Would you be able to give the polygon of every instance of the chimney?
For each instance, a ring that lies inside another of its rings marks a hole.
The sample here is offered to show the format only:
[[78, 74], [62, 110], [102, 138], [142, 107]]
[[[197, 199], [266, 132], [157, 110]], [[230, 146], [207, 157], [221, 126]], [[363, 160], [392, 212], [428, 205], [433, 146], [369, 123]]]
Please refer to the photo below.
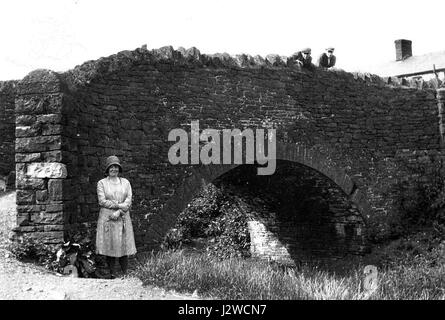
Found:
[[400, 61], [410, 57], [412, 56], [412, 41], [403, 39], [398, 39], [400, 40], [395, 40], [396, 54], [396, 61]]

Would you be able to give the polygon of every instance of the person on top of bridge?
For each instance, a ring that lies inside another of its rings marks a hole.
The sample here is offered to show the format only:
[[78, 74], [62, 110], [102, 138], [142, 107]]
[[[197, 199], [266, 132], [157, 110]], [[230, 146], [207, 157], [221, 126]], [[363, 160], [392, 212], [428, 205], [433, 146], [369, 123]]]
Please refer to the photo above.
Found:
[[311, 49], [309, 48], [304, 48], [304, 49], [295, 53], [292, 57], [295, 61], [298, 64], [302, 67], [304, 68], [313, 69], [314, 65], [312, 64]]
[[332, 47], [327, 47], [325, 52], [321, 54], [318, 60], [318, 66], [322, 68], [331, 68], [335, 66], [336, 60], [336, 56], [332, 53], [334, 52], [334, 48]]
[[117, 156], [111, 156], [106, 159], [105, 172], [106, 177], [98, 182], [97, 187], [97, 192], [100, 209], [97, 225], [96, 240], [96, 253], [106, 256], [107, 262], [110, 272], [110, 277], [114, 278], [114, 271], [115, 259], [118, 258], [123, 273], [126, 274], [128, 267], [128, 256], [136, 253], [135, 243], [132, 222], [129, 214], [132, 201], [132, 190], [129, 180], [118, 176], [122, 171], [122, 167]]

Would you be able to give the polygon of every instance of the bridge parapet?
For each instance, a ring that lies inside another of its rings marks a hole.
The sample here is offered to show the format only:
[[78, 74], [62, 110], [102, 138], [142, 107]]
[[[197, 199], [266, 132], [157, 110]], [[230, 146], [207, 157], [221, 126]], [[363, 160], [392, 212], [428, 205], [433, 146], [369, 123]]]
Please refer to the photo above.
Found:
[[[135, 65], [146, 62], [153, 64], [158, 63], [177, 64], [181, 65], [186, 64], [191, 64], [196, 67], [209, 68], [274, 69], [291, 69], [298, 72], [310, 72], [294, 62], [294, 58], [275, 54], [270, 54], [265, 57], [259, 55], [253, 56], [246, 54], [231, 55], [227, 53], [203, 54], [195, 47], [187, 49], [180, 47], [176, 50], [171, 46], [166, 46], [158, 49], [147, 50], [145, 47], [136, 49], [132, 51], [128, 50], [122, 51], [116, 54], [96, 60], [86, 62], [65, 73], [66, 80], [73, 90], [79, 86], [86, 85], [96, 77], [101, 77], [107, 74], [131, 68]], [[435, 84], [432, 82], [413, 79], [409, 81], [405, 79], [396, 77], [383, 77], [365, 72], [347, 72], [341, 69], [333, 68], [327, 70], [316, 68], [317, 71], [327, 72], [335, 74], [339, 77], [353, 78], [356, 81], [376, 86], [383, 86], [403, 88], [435, 89]]]

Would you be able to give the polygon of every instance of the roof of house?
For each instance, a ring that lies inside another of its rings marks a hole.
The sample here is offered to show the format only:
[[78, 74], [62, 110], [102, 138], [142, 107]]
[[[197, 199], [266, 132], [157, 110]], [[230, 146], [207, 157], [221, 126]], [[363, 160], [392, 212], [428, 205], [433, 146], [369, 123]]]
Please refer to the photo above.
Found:
[[445, 51], [438, 51], [440, 52], [435, 52], [417, 56], [412, 56], [403, 60], [399, 61], [393, 61], [378, 65], [373, 68], [369, 71], [378, 75], [386, 77], [387, 76], [411, 76], [424, 74], [433, 72], [433, 64], [435, 67], [436, 71], [445, 71]]

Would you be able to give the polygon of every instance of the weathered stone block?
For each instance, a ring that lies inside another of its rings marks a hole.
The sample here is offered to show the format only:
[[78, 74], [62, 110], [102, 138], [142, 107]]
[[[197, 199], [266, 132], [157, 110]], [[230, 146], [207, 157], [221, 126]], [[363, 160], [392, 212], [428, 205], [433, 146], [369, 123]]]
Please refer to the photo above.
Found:
[[40, 205], [17, 205], [16, 209], [19, 214], [21, 213], [26, 214], [33, 212], [39, 212], [43, 210], [44, 210], [44, 206]]
[[42, 136], [57, 135], [62, 133], [62, 126], [58, 124], [34, 124], [36, 125], [28, 126], [16, 126], [16, 138], [31, 137]]
[[15, 161], [18, 162], [35, 162], [39, 161], [41, 157], [41, 153], [16, 153], [15, 156]]
[[39, 134], [44, 135], [55, 135], [62, 134], [63, 130], [63, 129], [62, 125], [58, 124], [48, 124], [43, 126]]
[[32, 163], [27, 166], [27, 170], [26, 175], [30, 177], [37, 178], [63, 179], [67, 177], [67, 169], [65, 164], [53, 162], [43, 162], [39, 163]]
[[57, 150], [61, 149], [62, 144], [62, 140], [61, 136], [57, 135], [55, 136], [42, 136], [22, 138], [16, 138], [15, 151], [19, 153], [33, 153], [47, 151]]
[[30, 190], [36, 190], [36, 189], [40, 190], [45, 189], [45, 182], [43, 179], [29, 178], [25, 175], [21, 173], [21, 174], [16, 176], [16, 185], [17, 189]]
[[64, 225], [47, 225], [43, 226], [43, 228], [44, 233], [45, 232], [58, 231], [63, 231], [64, 229]]
[[61, 124], [62, 122], [62, 114], [58, 113], [54, 113], [56, 114], [51, 114], [37, 115], [36, 118], [35, 122], [37, 123], [46, 124]]
[[15, 110], [16, 114], [20, 115], [24, 115], [26, 114], [30, 115], [45, 114], [53, 114], [61, 112], [62, 104], [62, 94], [48, 94], [50, 95], [42, 94], [38, 94], [30, 96], [20, 96], [16, 99]]
[[63, 180], [61, 179], [50, 179], [48, 182], [48, 190], [49, 200], [52, 201], [59, 201], [63, 200]]
[[46, 190], [38, 190], [40, 191], [36, 191], [36, 199], [37, 203], [47, 202], [46, 201], [48, 200], [48, 191]]
[[63, 152], [60, 150], [56, 150], [54, 151], [42, 152], [41, 155], [43, 162], [61, 162], [63, 158]]
[[64, 241], [64, 232], [62, 231], [52, 231], [48, 232], [34, 232], [29, 234], [30, 237], [36, 240], [41, 241], [44, 243], [51, 244], [58, 244]]
[[16, 126], [15, 131], [15, 135], [17, 138], [26, 137], [36, 136], [38, 133], [35, 127], [29, 126]]
[[19, 114], [32, 114], [43, 113], [44, 111], [44, 100], [37, 97], [32, 96], [30, 97], [20, 97], [16, 99], [15, 113]]
[[16, 230], [22, 233], [40, 232], [44, 231], [44, 230], [43, 226], [21, 226]]
[[196, 48], [194, 47], [188, 48], [185, 52], [184, 56], [187, 58], [192, 58], [196, 60], [200, 60], [201, 56], [201, 55], [200, 51]]
[[63, 204], [59, 203], [61, 204], [47, 204], [46, 206], [46, 210], [44, 210], [48, 213], [60, 212], [63, 211]]
[[17, 190], [16, 199], [16, 203], [19, 204], [35, 204], [35, 192], [30, 190]]
[[16, 115], [16, 119], [15, 121], [17, 126], [26, 126], [31, 125], [35, 123], [36, 116], [32, 115]]
[[50, 213], [43, 211], [39, 212], [35, 212], [31, 213], [30, 218], [31, 216], [31, 222], [41, 224], [63, 224], [64, 221], [62, 212], [56, 212]]
[[17, 175], [21, 174], [26, 172], [26, 164], [24, 163], [16, 163], [16, 170], [15, 170]]

